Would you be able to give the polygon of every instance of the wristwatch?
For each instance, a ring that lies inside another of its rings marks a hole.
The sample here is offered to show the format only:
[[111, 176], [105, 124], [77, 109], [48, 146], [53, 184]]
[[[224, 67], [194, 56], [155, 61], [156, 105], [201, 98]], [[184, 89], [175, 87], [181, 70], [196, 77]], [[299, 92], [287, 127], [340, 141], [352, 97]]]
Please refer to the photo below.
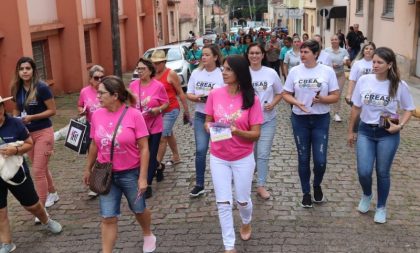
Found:
[[161, 115], [162, 111], [162, 110], [159, 106], [159, 112]]
[[399, 123], [400, 129], [401, 130], [402, 130], [404, 126], [404, 124], [402, 122], [400, 125]]

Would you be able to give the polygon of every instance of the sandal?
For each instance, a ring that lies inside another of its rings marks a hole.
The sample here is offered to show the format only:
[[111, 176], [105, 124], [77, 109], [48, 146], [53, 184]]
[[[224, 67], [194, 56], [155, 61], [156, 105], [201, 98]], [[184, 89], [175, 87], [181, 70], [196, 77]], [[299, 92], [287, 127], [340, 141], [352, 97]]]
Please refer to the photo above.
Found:
[[166, 166], [172, 166], [176, 165], [180, 163], [182, 163], [182, 161], [180, 160], [174, 161], [176, 160], [169, 160], [168, 162], [167, 160]]
[[240, 229], [240, 236], [243, 241], [246, 241], [250, 240], [252, 231], [251, 226], [250, 224], [242, 224], [242, 225]]

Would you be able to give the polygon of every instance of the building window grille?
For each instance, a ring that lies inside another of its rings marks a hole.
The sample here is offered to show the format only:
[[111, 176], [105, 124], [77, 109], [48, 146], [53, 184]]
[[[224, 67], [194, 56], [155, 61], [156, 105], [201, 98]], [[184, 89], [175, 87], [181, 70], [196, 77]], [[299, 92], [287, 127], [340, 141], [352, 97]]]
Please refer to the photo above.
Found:
[[384, 0], [384, 5], [383, 12], [382, 16], [388, 18], [393, 18], [394, 16], [394, 0]]
[[363, 14], [363, 7], [364, 3], [363, 2], [365, 1], [361, 0], [357, 0], [356, 3], [356, 14]]
[[171, 29], [171, 35], [174, 36], [175, 36], [175, 25], [174, 12], [172, 11], [170, 11], [170, 15]]
[[85, 49], [86, 63], [90, 63], [94, 62], [92, 60], [91, 43], [90, 35], [90, 31], [88, 30], [89, 31], [84, 31], [84, 35]]
[[52, 78], [51, 64], [49, 48], [47, 40], [43, 40], [39, 41], [36, 41], [32, 42], [33, 56], [36, 65], [39, 76], [42, 80], [51, 80]]

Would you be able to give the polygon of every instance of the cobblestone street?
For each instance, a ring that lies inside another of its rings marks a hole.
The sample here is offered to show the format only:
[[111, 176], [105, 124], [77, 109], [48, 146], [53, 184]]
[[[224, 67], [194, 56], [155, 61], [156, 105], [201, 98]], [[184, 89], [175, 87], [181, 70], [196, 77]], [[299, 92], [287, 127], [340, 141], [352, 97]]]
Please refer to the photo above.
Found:
[[[240, 241], [239, 230], [240, 221], [238, 211], [234, 211], [237, 236], [236, 244], [238, 252], [420, 252], [420, 120], [413, 118], [402, 132], [401, 143], [392, 168], [392, 183], [388, 206], [388, 219], [386, 224], [378, 225], [373, 222], [373, 204], [368, 214], [360, 214], [356, 209], [361, 193], [355, 167], [355, 152], [346, 145], [347, 128], [349, 108], [344, 105], [343, 123], [331, 122], [327, 171], [322, 185], [328, 202], [315, 206], [311, 209], [304, 209], [299, 205], [302, 195], [297, 170], [297, 155], [290, 124], [290, 107], [282, 101], [278, 107], [279, 115], [278, 125], [271, 156], [268, 185], [273, 197], [266, 202], [255, 196], [255, 186], [252, 195], [254, 207], [252, 239], [246, 242]], [[213, 190], [209, 170], [206, 171], [206, 186], [207, 194], [197, 199], [190, 199], [188, 195], [195, 182], [194, 153], [195, 149], [192, 127], [183, 125], [181, 116], [177, 122], [175, 133], [183, 162], [175, 166], [166, 168], [165, 180], [159, 184], [153, 183], [153, 197], [146, 202], [153, 213], [153, 229], [158, 239], [158, 246], [156, 252], [223, 252], [223, 247]], [[64, 141], [57, 141], [50, 166], [60, 198], [59, 202], [48, 210], [51, 216], [63, 224], [63, 232], [57, 236], [50, 235], [39, 226], [34, 225], [34, 219], [10, 196], [9, 213], [14, 241], [18, 247], [15, 252], [101, 252], [99, 204], [97, 199], [90, 199], [87, 195], [88, 189], [81, 183], [85, 156], [80, 156], [64, 147]], [[141, 252], [143, 242], [139, 227], [124, 201], [122, 216], [119, 221], [119, 232], [115, 252]], [[76, 114], [76, 102], [74, 98], [74, 110], [59, 110], [59, 116]], [[167, 154], [165, 162], [171, 157]]]

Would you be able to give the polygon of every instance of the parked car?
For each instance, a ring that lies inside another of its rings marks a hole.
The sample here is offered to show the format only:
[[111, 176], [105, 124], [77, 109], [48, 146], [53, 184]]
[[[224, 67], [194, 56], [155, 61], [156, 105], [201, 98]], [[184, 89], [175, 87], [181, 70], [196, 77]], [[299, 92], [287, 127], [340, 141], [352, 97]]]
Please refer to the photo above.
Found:
[[[181, 87], [185, 90], [187, 86], [190, 75], [189, 64], [187, 61], [188, 55], [188, 48], [186, 43], [182, 43], [178, 44], [172, 45], [167, 45], [149, 49], [144, 53], [143, 58], [150, 59], [152, 55], [155, 50], [164, 50], [166, 54], [167, 58], [166, 67], [171, 69], [175, 71], [180, 79]], [[137, 70], [134, 70], [132, 77], [132, 80], [135, 80], [139, 78]]]

